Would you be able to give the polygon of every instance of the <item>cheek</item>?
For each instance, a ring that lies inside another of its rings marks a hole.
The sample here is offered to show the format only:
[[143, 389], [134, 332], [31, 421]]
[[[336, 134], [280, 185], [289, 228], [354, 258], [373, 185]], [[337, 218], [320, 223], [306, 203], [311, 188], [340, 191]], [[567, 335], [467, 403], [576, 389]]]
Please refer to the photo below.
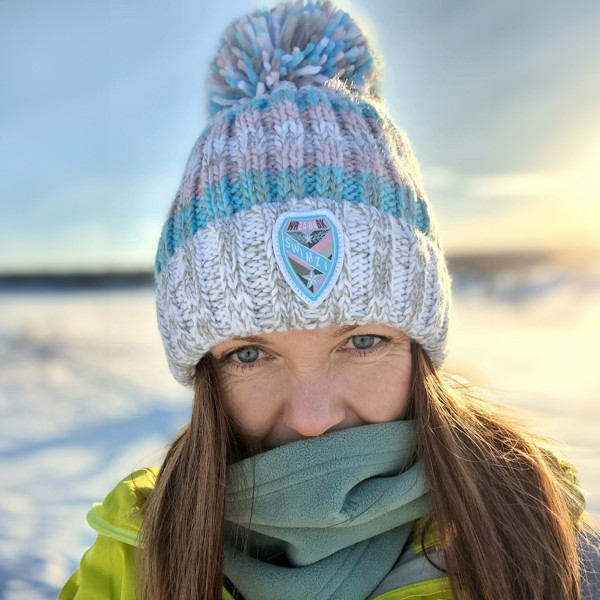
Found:
[[280, 409], [281, 399], [277, 390], [282, 389], [273, 378], [263, 378], [259, 381], [251, 377], [242, 380], [232, 381], [223, 389], [223, 403], [226, 411], [243, 434], [251, 436], [260, 436], [270, 429], [276, 419]]
[[407, 407], [410, 385], [410, 360], [384, 362], [353, 370], [345, 380], [345, 394], [357, 415], [367, 422], [383, 422], [397, 419], [401, 417]]

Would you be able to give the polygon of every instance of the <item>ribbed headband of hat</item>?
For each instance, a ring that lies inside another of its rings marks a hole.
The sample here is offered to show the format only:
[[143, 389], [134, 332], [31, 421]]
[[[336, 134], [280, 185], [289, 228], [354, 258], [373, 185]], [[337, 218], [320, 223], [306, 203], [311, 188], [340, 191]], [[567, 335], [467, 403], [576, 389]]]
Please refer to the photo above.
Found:
[[398, 328], [422, 345], [438, 368], [445, 358], [451, 285], [431, 210], [422, 186], [419, 168], [406, 135], [395, 127], [376, 92], [379, 74], [378, 63], [363, 33], [349, 15], [326, 2], [281, 3], [271, 10], [243, 16], [227, 28], [207, 80], [210, 120], [194, 146], [162, 232], [156, 257], [157, 317], [171, 372], [184, 385], [192, 385], [195, 365], [215, 344], [235, 336], [347, 324], [379, 323]]

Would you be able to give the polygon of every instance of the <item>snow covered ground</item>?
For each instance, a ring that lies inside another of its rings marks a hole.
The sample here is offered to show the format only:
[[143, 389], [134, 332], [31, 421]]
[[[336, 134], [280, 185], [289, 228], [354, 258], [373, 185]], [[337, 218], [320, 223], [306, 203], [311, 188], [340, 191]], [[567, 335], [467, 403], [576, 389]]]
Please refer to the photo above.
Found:
[[[122, 476], [142, 466], [159, 463], [165, 446], [189, 416], [191, 392], [179, 386], [169, 375], [156, 324], [152, 288], [134, 288], [117, 290], [25, 292], [5, 289], [0, 292], [0, 599], [53, 599], [95, 536], [84, 520], [91, 503], [100, 500]], [[575, 271], [546, 264], [523, 273], [504, 270], [491, 277], [454, 276], [454, 303], [446, 368], [491, 391], [492, 397], [525, 410], [539, 430], [566, 443], [565, 452], [579, 470], [592, 515], [600, 519], [600, 350], [600, 271], [596, 268]]]

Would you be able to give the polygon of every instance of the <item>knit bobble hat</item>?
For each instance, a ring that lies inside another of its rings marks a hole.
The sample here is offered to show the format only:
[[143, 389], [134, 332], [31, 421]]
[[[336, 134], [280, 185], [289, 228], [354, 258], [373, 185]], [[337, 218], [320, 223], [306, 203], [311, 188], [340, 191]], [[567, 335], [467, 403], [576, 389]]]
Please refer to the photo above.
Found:
[[379, 323], [397, 328], [422, 345], [438, 368], [445, 359], [451, 284], [432, 213], [423, 188], [418, 165], [406, 135], [393, 124], [379, 95], [380, 64], [362, 31], [351, 17], [328, 2], [284, 2], [271, 9], [246, 15], [233, 22], [225, 31], [207, 81], [209, 122], [195, 143], [160, 237], [155, 266], [158, 322], [172, 375], [184, 385], [192, 385], [196, 363], [216, 344], [233, 337], [269, 332], [341, 325]]

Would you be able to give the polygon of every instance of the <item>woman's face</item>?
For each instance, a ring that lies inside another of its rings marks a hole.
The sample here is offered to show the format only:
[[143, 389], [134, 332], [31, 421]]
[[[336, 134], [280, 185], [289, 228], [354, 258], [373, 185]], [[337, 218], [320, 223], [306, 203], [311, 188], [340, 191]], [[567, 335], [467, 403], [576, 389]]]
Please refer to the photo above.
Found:
[[397, 420], [402, 416], [408, 401], [411, 367], [411, 340], [400, 331], [383, 325], [365, 325], [323, 328], [285, 332], [278, 332], [228, 340], [213, 347], [210, 352], [216, 360], [224, 397], [225, 409], [235, 423], [241, 436], [253, 447], [260, 445], [265, 450], [308, 437], [314, 437], [326, 432], [367, 424]]

